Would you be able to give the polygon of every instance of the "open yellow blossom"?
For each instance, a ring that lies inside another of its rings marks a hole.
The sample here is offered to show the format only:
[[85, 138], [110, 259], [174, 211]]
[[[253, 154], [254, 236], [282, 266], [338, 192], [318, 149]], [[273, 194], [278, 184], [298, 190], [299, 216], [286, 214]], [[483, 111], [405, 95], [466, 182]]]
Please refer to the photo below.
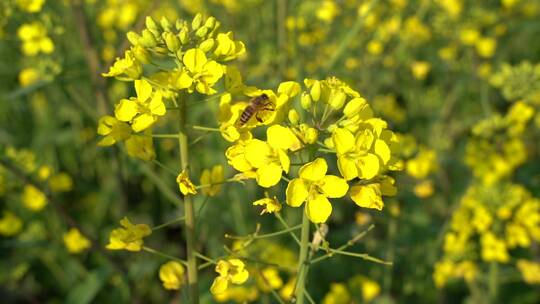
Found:
[[108, 73], [104, 73], [103, 76], [108, 77], [115, 77], [121, 80], [132, 80], [139, 79], [142, 73], [142, 64], [135, 56], [134, 52], [131, 50], [127, 50], [124, 55], [124, 58], [117, 58], [114, 64], [110, 68]]
[[47, 199], [45, 194], [33, 185], [28, 184], [24, 188], [22, 196], [22, 202], [25, 207], [33, 211], [39, 211], [44, 208], [47, 203]]
[[18, 7], [22, 10], [23, 10], [30, 13], [35, 13], [41, 11], [42, 7], [45, 2], [45, 0], [17, 0], [16, 2]]
[[244, 43], [240, 41], [233, 41], [233, 32], [228, 32], [225, 34], [220, 32], [216, 37], [217, 46], [214, 51], [214, 54], [219, 60], [228, 61], [232, 60], [246, 53], [246, 51]]
[[41, 73], [38, 69], [30, 67], [29, 68], [25, 68], [21, 70], [18, 77], [20, 85], [23, 87], [29, 86], [37, 82], [42, 79], [42, 77]]
[[211, 293], [216, 294], [222, 293], [226, 291], [230, 283], [237, 284], [242, 284], [248, 279], [249, 275], [248, 271], [245, 268], [245, 264], [241, 260], [232, 258], [234, 259], [223, 260], [219, 260], [214, 270], [220, 275], [215, 278], [210, 289]]
[[22, 42], [22, 50], [25, 55], [30, 56], [35, 56], [40, 53], [49, 54], [54, 51], [54, 45], [52, 40], [47, 35], [47, 31], [44, 25], [39, 22], [32, 22], [34, 23], [25, 24], [21, 26], [18, 30], [17, 34], [19, 38]]
[[254, 202], [253, 203], [254, 206], [264, 206], [264, 208], [261, 212], [261, 214], [278, 212], [281, 210], [282, 206], [279, 202], [276, 197], [272, 198], [263, 198], [258, 200]]
[[148, 134], [144, 135], [133, 135], [128, 138], [125, 143], [127, 152], [129, 156], [143, 160], [148, 161], [152, 160], [156, 157], [154, 148], [153, 147], [153, 142], [152, 137]]
[[143, 238], [151, 234], [151, 229], [148, 225], [144, 224], [132, 224], [128, 218], [124, 217], [120, 222], [120, 225], [124, 228], [118, 228], [113, 230], [110, 235], [109, 239], [109, 243], [105, 248], [112, 250], [120, 250], [124, 249], [130, 251], [140, 251], [142, 248], [144, 243]]
[[257, 139], [253, 139], [243, 142], [237, 144], [228, 148], [226, 154], [229, 163], [236, 169], [246, 174], [250, 177], [255, 177], [259, 185], [266, 188], [276, 185], [281, 178], [282, 172], [288, 173], [290, 166], [290, 160], [286, 152], [288, 150], [295, 150], [301, 147], [301, 143], [290, 129], [279, 125], [274, 125], [267, 129], [267, 142]]
[[494, 38], [486, 37], [480, 39], [476, 41], [475, 45], [479, 56], [486, 58], [494, 57], [493, 56], [496, 50], [497, 42]]
[[117, 142], [125, 140], [129, 138], [131, 133], [131, 129], [128, 124], [119, 120], [112, 116], [107, 115], [100, 118], [98, 125], [97, 134], [104, 136], [98, 143], [99, 146], [109, 146], [114, 144]]
[[8, 237], [13, 236], [17, 234], [21, 231], [23, 223], [22, 222], [16, 215], [11, 212], [7, 211], [5, 211], [3, 215], [0, 219], [0, 235]]
[[342, 283], [332, 283], [330, 286], [330, 290], [324, 297], [322, 303], [325, 304], [342, 304], [351, 303], [352, 299], [352, 298], [346, 286], [346, 284]]
[[159, 272], [159, 277], [162, 282], [165, 289], [172, 290], [179, 290], [184, 282], [184, 275], [185, 271], [184, 266], [180, 263], [176, 261], [170, 261], [160, 266]]
[[179, 73], [176, 82], [176, 87], [179, 89], [186, 89], [191, 93], [195, 90], [203, 94], [210, 95], [217, 92], [213, 87], [218, 80], [224, 75], [224, 67], [214, 60], [208, 60], [204, 52], [198, 48], [194, 48], [186, 51], [182, 59], [185, 69]]
[[428, 62], [424, 61], [414, 61], [411, 65], [411, 70], [413, 75], [416, 79], [421, 80], [425, 79], [429, 72], [431, 68], [431, 66]]
[[342, 128], [338, 128], [333, 131], [332, 140], [338, 156], [338, 168], [343, 177], [348, 180], [358, 177], [364, 179], [370, 179], [376, 176], [383, 167], [388, 164], [392, 157], [391, 150], [391, 142], [395, 136], [391, 131], [374, 128], [373, 129], [367, 128], [361, 130], [355, 135], [347, 129]]
[[211, 197], [215, 196], [220, 192], [221, 188], [221, 184], [224, 180], [223, 165], [217, 165], [212, 167], [211, 171], [207, 169], [203, 170], [200, 179], [200, 184], [204, 186], [204, 185], [208, 185], [201, 189], [202, 193], [206, 195]]
[[498, 239], [493, 233], [489, 232], [483, 234], [481, 238], [481, 244], [482, 250], [481, 254], [484, 261], [489, 262], [493, 262], [491, 261], [505, 263], [509, 261], [510, 257], [508, 253], [507, 248], [503, 240]]
[[71, 228], [68, 232], [64, 233], [63, 240], [64, 244], [69, 252], [75, 254], [82, 252], [87, 249], [91, 246], [91, 242], [85, 237], [81, 234], [79, 230], [75, 228]]
[[260, 271], [257, 277], [257, 284], [262, 291], [267, 292], [273, 289], [274, 290], [281, 288], [283, 286], [283, 282], [276, 267], [266, 267]]
[[115, 106], [115, 116], [120, 121], [132, 123], [131, 127], [136, 133], [146, 129], [156, 122], [159, 116], [165, 115], [166, 109], [162, 99], [162, 93], [159, 91], [154, 92], [151, 84], [145, 80], [135, 80], [135, 89], [137, 94], [137, 98], [123, 99]]
[[195, 186], [192, 182], [188, 175], [187, 171], [184, 169], [177, 177], [176, 181], [179, 186], [180, 192], [184, 195], [192, 195], [197, 193], [196, 187]]
[[540, 284], [540, 264], [536, 262], [522, 259], [521, 259], [517, 261], [517, 266], [522, 275], [525, 282], [529, 284]]
[[328, 198], [339, 198], [344, 196], [347, 192], [349, 187], [346, 181], [338, 176], [330, 175], [326, 175], [328, 167], [326, 161], [322, 158], [318, 158], [311, 162], [306, 164], [299, 169], [299, 177], [292, 180], [288, 185], [286, 192], [286, 198], [287, 204], [293, 207], [300, 207], [305, 201], [307, 205], [305, 209], [308, 217], [313, 223], [321, 223], [326, 222], [332, 211], [332, 206]]

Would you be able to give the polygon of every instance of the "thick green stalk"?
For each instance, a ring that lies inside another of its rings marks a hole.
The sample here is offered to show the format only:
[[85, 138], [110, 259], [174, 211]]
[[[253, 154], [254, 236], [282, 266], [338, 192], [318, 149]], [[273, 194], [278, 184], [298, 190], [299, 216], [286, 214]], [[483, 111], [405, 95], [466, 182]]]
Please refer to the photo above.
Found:
[[[192, 198], [189, 194], [183, 197], [184, 205], [185, 227], [186, 238], [187, 254], [188, 281], [190, 293], [190, 303], [195, 304], [199, 304], [198, 283], [198, 272], [196, 256], [195, 239], [195, 218]], [[189, 146], [188, 137], [186, 131], [186, 103], [185, 96], [181, 96], [179, 103], [179, 131], [178, 135], [180, 152], [180, 164], [181, 170], [188, 170], [189, 158]]]
[[300, 245], [299, 261], [298, 266], [298, 279], [295, 290], [295, 296], [297, 304], [303, 304], [305, 295], [305, 284], [307, 273], [307, 261], [309, 245], [309, 236], [310, 224], [306, 214], [306, 210], [303, 211], [301, 234]]

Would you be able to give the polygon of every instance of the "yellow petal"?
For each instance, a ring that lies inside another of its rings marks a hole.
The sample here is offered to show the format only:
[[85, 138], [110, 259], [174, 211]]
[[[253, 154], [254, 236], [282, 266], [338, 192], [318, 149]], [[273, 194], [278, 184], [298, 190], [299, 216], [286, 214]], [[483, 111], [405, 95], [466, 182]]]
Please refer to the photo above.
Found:
[[300, 85], [296, 82], [292, 81], [289, 81], [285, 82], [281, 82], [279, 86], [277, 92], [283, 94], [287, 95], [290, 99], [291, 98], [295, 96], [300, 93], [301, 89]]
[[356, 186], [351, 187], [351, 198], [357, 205], [361, 207], [382, 210], [383, 206], [384, 206], [381, 195], [380, 186], [379, 184], [368, 184], [370, 185]]
[[135, 88], [137, 95], [137, 99], [142, 102], [143, 102], [149, 99], [151, 95], [152, 91], [152, 87], [150, 83], [148, 81], [144, 80], [135, 80]]
[[176, 86], [178, 89], [182, 89], [189, 88], [192, 86], [193, 82], [194, 81], [192, 77], [188, 75], [189, 74], [185, 71], [183, 71], [178, 77], [176, 80]]
[[328, 199], [323, 195], [315, 195], [317, 196], [308, 199], [306, 208], [306, 212], [309, 219], [314, 223], [322, 223], [326, 222], [332, 211], [332, 206]]
[[204, 65], [206, 64], [207, 60], [206, 56], [202, 50], [195, 48], [191, 49], [190, 49], [184, 54], [183, 58], [183, 62], [186, 67], [190, 72], [195, 73], [196, 73], [202, 70]]
[[340, 128], [336, 128], [338, 129], [335, 129], [332, 135], [332, 139], [334, 144], [334, 146], [338, 154], [339, 155], [344, 154], [353, 150], [354, 148], [355, 140], [353, 135], [349, 130]]
[[290, 160], [288, 156], [284, 151], [280, 150], [278, 150], [278, 151], [279, 160], [281, 167], [285, 173], [288, 173], [290, 168]]
[[286, 191], [286, 200], [287, 204], [293, 207], [299, 207], [307, 199], [309, 192], [306, 183], [301, 178], [296, 178], [291, 181], [288, 185]]
[[348, 181], [357, 177], [359, 176], [358, 171], [355, 160], [347, 157], [345, 156], [341, 156], [343, 157], [338, 157], [337, 164], [338, 162], [338, 168], [342, 176]]
[[326, 175], [318, 185], [326, 196], [330, 198], [339, 198], [345, 196], [349, 188], [349, 186], [344, 179], [337, 176], [331, 175]]
[[375, 142], [374, 147], [374, 152], [379, 156], [382, 161], [383, 165], [387, 163], [390, 159], [391, 155], [391, 153], [390, 149], [386, 143], [382, 140], [377, 139]]
[[325, 175], [328, 169], [326, 161], [322, 158], [318, 158], [311, 162], [307, 164], [306, 164], [300, 168], [299, 173], [300, 177], [307, 180], [312, 181], [318, 181], [322, 179]]
[[282, 168], [278, 165], [273, 163], [271, 163], [261, 167], [257, 169], [257, 183], [261, 186], [267, 188], [276, 185], [280, 181], [282, 172]]
[[379, 170], [379, 158], [373, 154], [369, 153], [366, 155], [358, 158], [357, 165], [357, 166], [359, 173], [359, 177], [365, 179], [370, 179], [374, 177], [378, 174]]
[[248, 280], [249, 275], [248, 271], [245, 269], [243, 269], [231, 277], [231, 282], [235, 284], [241, 284]]
[[166, 109], [164, 104], [162, 100], [162, 93], [160, 92], [156, 92], [151, 100], [150, 105], [150, 110], [153, 115], [157, 115], [162, 116], [166, 113]]
[[293, 133], [291, 129], [284, 127], [280, 125], [273, 125], [267, 129], [267, 140], [269, 145], [277, 149], [287, 150], [288, 149], [293, 150], [291, 151], [297, 150], [301, 147], [301, 143], [294, 133]]
[[269, 159], [272, 153], [271, 147], [265, 142], [257, 139], [253, 139], [246, 145], [245, 150], [245, 158], [253, 167], [258, 168], [263, 166], [269, 163]]
[[215, 278], [211, 286], [210, 290], [212, 294], [220, 294], [226, 291], [228, 287], [228, 281], [226, 277], [225, 277], [220, 276]]
[[138, 113], [138, 106], [136, 102], [131, 100], [125, 99], [123, 99], [116, 105], [115, 110], [115, 115], [118, 120], [127, 122], [132, 120]]
[[151, 114], [149, 114], [145, 113], [136, 117], [133, 121], [132, 128], [135, 132], [139, 132], [144, 130], [151, 126], [156, 120]]
[[369, 130], [365, 130], [363, 131], [358, 133], [356, 137], [356, 146], [359, 151], [368, 151], [370, 150], [375, 138], [373, 133]]

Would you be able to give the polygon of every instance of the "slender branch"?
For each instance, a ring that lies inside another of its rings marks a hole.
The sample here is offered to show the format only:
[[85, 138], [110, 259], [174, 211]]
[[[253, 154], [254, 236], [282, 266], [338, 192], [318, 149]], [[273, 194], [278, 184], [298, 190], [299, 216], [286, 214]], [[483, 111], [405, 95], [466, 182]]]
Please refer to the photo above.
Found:
[[156, 226], [152, 228], [153, 231], [161, 229], [171, 225], [185, 220], [185, 217], [183, 216], [181, 217], [180, 217], [162, 224]]
[[348, 242], [341, 246], [336, 249], [329, 249], [328, 253], [322, 256], [316, 258], [311, 261], [312, 264], [315, 263], [319, 262], [332, 256], [333, 255], [332, 250], [337, 251], [335, 250], [340, 251], [344, 250], [353, 245], [363, 238], [370, 231], [375, 227], [374, 225], [370, 225], [366, 230], [358, 234], [348, 241]]
[[302, 226], [299, 255], [298, 272], [298, 279], [296, 283], [295, 289], [295, 293], [296, 303], [300, 304], [304, 303], [306, 279], [308, 268], [308, 259], [309, 237], [310, 223], [305, 210], [303, 210], [302, 222], [301, 226]]
[[[289, 229], [291, 228], [281, 216], [277, 211], [276, 213], [274, 213], [276, 217], [281, 223], [285, 228]], [[293, 231], [288, 232], [298, 245], [300, 245], [300, 241], [296, 235]]]
[[178, 134], [152, 134], [152, 137], [155, 138], [165, 138], [178, 139]]
[[299, 225], [275, 232], [271, 233], [263, 234], [256, 234], [256, 233], [245, 236], [234, 236], [226, 234], [225, 238], [241, 240], [246, 240], [244, 239], [250, 240], [254, 240], [258, 239], [269, 238], [277, 236], [284, 234], [287, 234], [293, 231], [300, 229], [302, 226], [300, 223]]
[[158, 256], [166, 258], [172, 260], [176, 261], [186, 266], [187, 266], [188, 263], [184, 260], [178, 258], [161, 252], [146, 246], [143, 246], [142, 249], [147, 252]]
[[209, 127], [194, 125], [190, 127], [195, 130], [206, 131], [216, 132], [220, 132], [220, 129], [218, 128]]

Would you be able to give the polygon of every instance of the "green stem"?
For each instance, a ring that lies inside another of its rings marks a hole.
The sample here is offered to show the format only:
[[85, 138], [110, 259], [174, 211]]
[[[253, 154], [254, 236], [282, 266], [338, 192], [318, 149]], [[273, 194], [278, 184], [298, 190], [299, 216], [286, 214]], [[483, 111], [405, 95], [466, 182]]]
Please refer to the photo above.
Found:
[[247, 239], [252, 240], [259, 239], [268, 238], [281, 235], [283, 234], [287, 234], [293, 231], [297, 230], [301, 228], [301, 224], [299, 225], [282, 230], [276, 232], [257, 235], [259, 234], [254, 234], [246, 236], [234, 236], [226, 234], [225, 238], [242, 240]]
[[296, 284], [295, 291], [296, 304], [303, 304], [305, 295], [305, 284], [307, 272], [307, 262], [309, 243], [309, 233], [310, 227], [309, 220], [307, 217], [306, 211], [304, 209], [302, 219], [302, 226], [300, 244], [300, 248], [298, 268], [298, 280]]
[[155, 138], [169, 138], [176, 139], [178, 138], [178, 134], [152, 134], [152, 137]]
[[194, 125], [190, 127], [194, 129], [194, 130], [207, 131], [216, 132], [220, 132], [220, 129], [218, 128], [208, 127], [202, 126]]
[[[187, 255], [188, 280], [190, 299], [190, 303], [195, 304], [199, 304], [198, 283], [198, 274], [195, 243], [195, 218], [192, 198], [189, 194], [183, 197], [184, 204], [185, 224]], [[187, 170], [189, 163], [189, 146], [188, 137], [186, 131], [186, 101], [185, 96], [181, 96], [179, 103], [179, 131], [178, 136], [180, 152], [180, 166], [182, 170]]]
[[[277, 211], [276, 213], [274, 213], [276, 217], [281, 223], [285, 228], [289, 229], [291, 228], [281, 216]], [[294, 239], [297, 244], [300, 245], [300, 241], [296, 235], [293, 231], [289, 231], [290, 236]]]
[[176, 261], [182, 264], [187, 266], [188, 264], [187, 262], [183, 260], [167, 254], [161, 252], [156, 250], [149, 247], [143, 246], [142, 249], [147, 252], [172, 260]]
[[156, 226], [152, 228], [153, 231], [158, 230], [171, 225], [179, 222], [184, 221], [185, 217], [183, 216], [181, 217], [180, 217], [162, 224]]
[[498, 292], [498, 277], [499, 273], [498, 264], [497, 262], [492, 262], [490, 265], [489, 272], [488, 277], [489, 275], [488, 291], [489, 293], [490, 303], [495, 303], [497, 302]]

